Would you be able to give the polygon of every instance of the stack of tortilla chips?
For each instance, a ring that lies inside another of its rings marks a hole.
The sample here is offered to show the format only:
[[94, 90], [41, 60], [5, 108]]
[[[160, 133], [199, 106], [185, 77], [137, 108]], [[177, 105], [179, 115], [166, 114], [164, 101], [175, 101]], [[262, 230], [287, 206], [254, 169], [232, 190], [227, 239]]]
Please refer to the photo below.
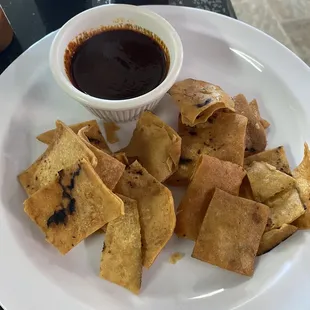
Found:
[[218, 86], [202, 81], [187, 79], [175, 84], [169, 92], [180, 109], [179, 126], [178, 130], [182, 140], [181, 155], [177, 171], [167, 181], [168, 185], [187, 186], [185, 194], [177, 210], [177, 220], [175, 232], [179, 237], [188, 238], [195, 241], [192, 257], [249, 276], [253, 275], [255, 257], [271, 250], [294, 233], [299, 228], [310, 228], [310, 218], [308, 209], [310, 193], [310, 151], [305, 144], [305, 156], [301, 165], [291, 172], [283, 146], [265, 151], [267, 143], [266, 130], [271, 124], [261, 118], [256, 99], [250, 102], [241, 94], [231, 98]]
[[[130, 157], [123, 152], [112, 154], [95, 120], [72, 125], [69, 127], [60, 121], [56, 121], [56, 128], [37, 136], [38, 140], [48, 145], [47, 150], [26, 170], [19, 175], [19, 180], [29, 197], [24, 203], [26, 213], [40, 228], [46, 236], [46, 240], [57, 248], [64, 255], [87, 237], [104, 227], [106, 232], [104, 247], [101, 255], [100, 276], [124, 287], [137, 294], [141, 288], [142, 266], [149, 268], [172, 235], [175, 227], [176, 219], [172, 194], [169, 189], [160, 183], [177, 170], [181, 151], [181, 140], [178, 134], [152, 113], [146, 111], [140, 119], [131, 142], [126, 151]], [[143, 149], [139, 145], [144, 140], [148, 141]], [[159, 144], [159, 156], [154, 156], [154, 150], [158, 149]], [[106, 124], [109, 129], [112, 124]]]
[[[247, 276], [253, 275], [255, 256], [266, 253], [290, 236], [299, 228], [310, 228], [310, 151], [306, 143], [304, 158], [301, 164], [291, 172], [283, 146], [265, 151], [267, 143], [266, 130], [270, 124], [262, 118], [256, 100], [249, 102], [241, 94], [232, 98], [218, 86], [202, 81], [188, 79], [177, 83], [168, 91], [180, 110], [178, 130], [174, 130], [149, 111], [143, 112], [138, 120], [130, 142], [125, 148], [113, 154], [100, 131], [98, 124], [95, 120], [68, 126], [57, 120], [56, 128], [37, 136], [38, 140], [48, 145], [47, 149], [30, 167], [19, 175], [19, 180], [29, 197], [24, 203], [25, 212], [40, 227], [49, 242], [64, 255], [86, 238], [98, 230], [106, 232], [104, 246], [101, 255], [100, 276], [137, 294], [141, 289], [142, 267], [150, 268], [174, 232], [180, 237], [195, 241], [192, 257]], [[172, 192], [162, 183], [186, 187], [186, 191], [175, 213]], [[115, 132], [120, 127], [109, 122], [105, 127], [108, 133], [108, 142], [118, 142]]]

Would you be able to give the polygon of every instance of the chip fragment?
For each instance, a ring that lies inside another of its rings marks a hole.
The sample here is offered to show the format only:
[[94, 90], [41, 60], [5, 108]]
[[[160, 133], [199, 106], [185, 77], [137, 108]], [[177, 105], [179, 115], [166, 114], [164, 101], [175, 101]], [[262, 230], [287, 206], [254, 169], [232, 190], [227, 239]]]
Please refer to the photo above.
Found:
[[111, 192], [103, 183], [87, 160], [83, 159], [66, 169], [59, 171], [57, 178], [50, 182], [46, 186], [41, 188], [24, 202], [24, 210], [27, 214], [39, 227], [46, 234], [46, 240], [58, 249], [60, 253], [65, 254], [87, 237], [109, 222], [124, 214], [124, 205], [121, 199]]
[[124, 201], [125, 214], [110, 222], [107, 227], [100, 265], [100, 277], [124, 287], [136, 294], [138, 294], [141, 288], [142, 270], [141, 234], [140, 228], [139, 215], [136, 201], [127, 197], [121, 195], [117, 195]]
[[124, 151], [129, 160], [133, 158], [137, 159], [150, 174], [156, 178], [159, 182], [163, 182], [177, 170], [181, 152], [181, 138], [171, 127], [167, 125], [158, 117], [151, 112], [147, 111], [142, 113], [138, 121], [129, 145], [122, 150]]
[[89, 139], [87, 136], [88, 130], [91, 128], [85, 127], [79, 130], [78, 135], [86, 145], [94, 154], [96, 157], [98, 162], [95, 170], [103, 182], [109, 189], [113, 190], [121, 177], [125, 169], [125, 165], [123, 164], [115, 158], [91, 144]]
[[52, 143], [48, 147], [46, 151], [26, 170], [19, 175], [18, 177], [21, 184], [24, 188], [28, 195], [31, 195], [41, 188], [54, 181], [58, 176], [57, 172], [71, 166], [83, 158], [88, 160], [93, 166], [97, 166], [97, 159], [93, 153], [74, 132], [61, 121], [56, 121], [56, 128], [55, 137]]
[[255, 200], [260, 202], [264, 202], [282, 191], [291, 187], [295, 186], [295, 180], [290, 176], [277, 170], [276, 167], [272, 166], [265, 162], [258, 162], [254, 161], [250, 166], [246, 167], [248, 179], [249, 179]]
[[292, 225], [285, 224], [279, 228], [275, 229], [273, 229], [264, 233], [260, 242], [260, 243], [257, 255], [261, 255], [271, 250], [277, 246], [292, 235], [297, 231], [297, 227], [296, 227]]
[[252, 162], [256, 161], [257, 162], [265, 162], [275, 167], [276, 167], [276, 169], [289, 175], [291, 175], [291, 169], [290, 169], [286, 154], [283, 146], [279, 146], [279, 147], [261, 152], [251, 156], [246, 157], [244, 160], [244, 167], [246, 167], [250, 166]]
[[116, 192], [133, 199], [137, 201], [140, 218], [142, 241], [143, 264], [147, 269], [151, 266], [163, 248], [172, 236], [175, 226], [176, 219], [175, 215], [173, 197], [169, 189], [167, 188], [159, 182], [144, 169], [138, 161], [136, 161], [130, 165], [126, 167], [125, 171], [115, 189]]
[[[85, 127], [88, 127], [89, 129], [87, 132], [87, 139], [88, 137], [90, 143], [93, 145], [109, 154], [111, 153], [111, 152], [106, 142], [104, 137], [103, 137], [97, 122], [96, 120], [89, 120], [91, 121], [87, 121], [79, 123], [78, 123], [68, 126], [73, 132], [77, 134], [79, 130]], [[56, 129], [54, 129], [45, 132], [36, 137], [38, 140], [46, 144], [51, 144], [55, 136]]]
[[167, 183], [176, 186], [187, 185], [191, 178], [196, 164], [201, 154], [209, 155], [225, 161], [229, 161], [236, 164], [243, 166], [245, 145], [244, 143], [247, 123], [247, 117], [233, 113], [218, 113], [216, 116], [210, 119], [204, 124], [197, 125], [196, 127], [181, 126], [179, 129], [180, 135], [182, 139], [181, 154], [178, 170], [167, 180]]
[[107, 141], [112, 144], [119, 142], [119, 137], [118, 139], [116, 132], [121, 128], [118, 125], [113, 122], [107, 122], [109, 123], [104, 123], [104, 128], [106, 133]]
[[238, 195], [240, 186], [246, 173], [243, 168], [230, 162], [220, 160], [214, 157], [203, 155], [200, 158], [195, 171], [193, 177], [177, 210], [177, 220], [175, 232], [179, 237], [184, 237], [192, 240], [196, 240], [199, 232], [200, 227], [204, 218], [210, 202], [212, 198], [215, 188], [219, 188], [228, 192], [234, 195]]
[[292, 173], [294, 178], [296, 179], [296, 185], [300, 195], [300, 197], [307, 209], [304, 214], [292, 224], [296, 226], [300, 229], [306, 229], [310, 228], [310, 152], [307, 142], [304, 145], [304, 156], [302, 161], [299, 166], [294, 169]]
[[240, 114], [248, 118], [247, 130], [246, 137], [246, 151], [252, 152], [261, 152], [266, 148], [267, 142], [265, 130], [260, 121], [260, 117], [254, 114], [247, 101], [244, 95], [240, 94], [232, 98], [235, 103], [235, 107], [236, 113]]
[[245, 176], [241, 184], [239, 192], [239, 196], [246, 199], [253, 200], [254, 200], [253, 192], [248, 178], [249, 177]]
[[191, 126], [201, 123], [205, 123], [210, 116], [216, 111], [223, 109], [234, 111], [234, 102], [229, 95], [224, 92], [219, 86], [203, 81], [191, 79], [185, 79], [185, 80], [175, 83], [168, 92], [172, 97], [180, 109], [182, 119], [182, 123]]
[[259, 119], [260, 119], [260, 123], [261, 123], [264, 129], [266, 129], [270, 127], [270, 123], [266, 120], [261, 117], [258, 104], [256, 99], [253, 99], [249, 104], [249, 106], [251, 109], [254, 115]]
[[295, 187], [291, 187], [277, 194], [273, 197], [265, 201], [264, 203], [269, 206], [271, 210], [270, 214], [271, 224], [270, 229], [278, 228], [285, 224], [289, 224], [296, 220], [305, 213], [305, 208], [303, 204], [300, 199], [297, 189]]
[[254, 269], [254, 261], [259, 247], [260, 241], [266, 226], [269, 214], [269, 207], [260, 203], [231, 195], [219, 189], [216, 189], [201, 227], [192, 255], [193, 257], [220, 267], [226, 269], [248, 276], [252, 276]]

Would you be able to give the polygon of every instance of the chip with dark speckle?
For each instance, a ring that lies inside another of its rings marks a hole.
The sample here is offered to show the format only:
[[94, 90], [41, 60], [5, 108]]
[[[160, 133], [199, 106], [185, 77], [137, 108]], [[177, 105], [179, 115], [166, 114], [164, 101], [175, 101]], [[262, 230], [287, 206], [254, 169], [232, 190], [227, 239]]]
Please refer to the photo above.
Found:
[[[222, 160], [231, 162], [243, 167], [245, 143], [244, 145], [247, 122], [247, 118], [241, 115], [230, 113], [219, 112], [214, 119], [212, 123], [207, 122], [203, 124], [200, 124], [195, 127], [189, 127], [179, 123], [179, 133], [182, 139], [181, 150], [181, 158], [178, 169], [171, 177], [167, 179], [167, 184], [178, 186], [187, 185], [190, 181], [196, 164], [201, 154], [212, 156]], [[196, 135], [191, 134], [196, 131]]]
[[63, 169], [71, 166], [81, 159], [86, 159], [95, 167], [97, 164], [97, 159], [94, 154], [72, 130], [61, 121], [56, 121], [56, 126], [55, 137], [44, 153], [26, 170], [18, 176], [20, 182], [26, 191], [28, 195], [35, 193], [36, 191], [54, 181], [57, 177], [57, 172]]
[[205, 123], [213, 113], [221, 109], [228, 109], [234, 111], [234, 102], [228, 94], [227, 94], [218, 86], [204, 81], [191, 79], [190, 78], [182, 81], [176, 82], [168, 92], [172, 97], [180, 109], [181, 113], [182, 123], [190, 126], [194, 126], [200, 123]]
[[[61, 254], [65, 254], [87, 237], [109, 222], [124, 214], [124, 205], [121, 199], [114, 194], [103, 183], [87, 160], [84, 159], [69, 168], [65, 169], [60, 172], [58, 178], [36, 192], [24, 202], [24, 210], [31, 219], [36, 223], [46, 236], [46, 240], [57, 248]], [[75, 200], [74, 209], [70, 209], [70, 201]]]

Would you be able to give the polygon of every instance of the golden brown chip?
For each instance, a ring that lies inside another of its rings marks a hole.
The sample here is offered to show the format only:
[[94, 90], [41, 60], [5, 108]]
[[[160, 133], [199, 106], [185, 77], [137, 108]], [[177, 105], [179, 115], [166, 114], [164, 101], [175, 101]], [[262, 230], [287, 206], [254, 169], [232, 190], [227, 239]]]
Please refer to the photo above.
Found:
[[214, 157], [203, 155], [200, 158], [192, 179], [180, 204], [177, 210], [177, 220], [175, 232], [179, 237], [184, 237], [189, 239], [196, 240], [203, 220], [216, 187], [235, 195], [239, 195], [239, 190], [242, 180], [246, 174], [245, 170], [241, 167], [235, 164], [226, 161], [222, 161]]
[[[46, 144], [51, 144], [55, 136], [56, 129], [52, 129], [52, 130], [47, 131], [37, 136], [37, 139], [42, 142]], [[87, 126], [91, 126], [97, 124], [96, 120], [90, 120], [88, 121], [87, 121], [75, 124], [68, 126], [73, 132], [77, 134], [80, 129]]]
[[138, 204], [140, 218], [142, 241], [143, 264], [147, 269], [152, 265], [158, 255], [171, 237], [174, 231], [176, 219], [175, 215], [173, 198], [170, 190], [160, 183], [152, 176], [136, 161], [129, 166], [128, 166], [116, 187], [116, 192], [136, 200]]
[[249, 105], [244, 95], [240, 94], [233, 98], [235, 103], [235, 107], [236, 113], [240, 114], [248, 118], [247, 130], [246, 137], [246, 150], [253, 153], [253, 152], [262, 151], [265, 149], [267, 144], [266, 135], [264, 128], [260, 122], [260, 118], [255, 115]]
[[89, 128], [85, 127], [78, 131], [78, 136], [84, 141], [87, 146], [95, 155], [98, 161], [98, 165], [94, 168], [98, 175], [104, 183], [109, 189], [113, 190], [116, 185], [121, 177], [125, 169], [125, 165], [113, 157], [94, 146], [90, 144], [89, 139], [87, 135]]
[[103, 136], [97, 123], [88, 127], [87, 131], [85, 131], [85, 134], [89, 141], [91, 145], [103, 151], [108, 154], [110, 154], [112, 153], [109, 147], [106, 142], [105, 138]]
[[310, 151], [307, 143], [305, 143], [304, 146], [304, 156], [302, 162], [293, 171], [293, 176], [296, 180], [296, 184], [299, 191], [300, 197], [304, 204], [306, 204], [307, 208], [310, 209]]
[[244, 154], [244, 144], [247, 121], [247, 118], [233, 113], [218, 113], [217, 118], [212, 118], [203, 125], [199, 125], [193, 128], [187, 126], [180, 129], [180, 135], [182, 139], [181, 154], [179, 165], [179, 169], [167, 181], [167, 183], [173, 185], [184, 185], [188, 184], [193, 173], [197, 161], [201, 154], [208, 155], [243, 166]]
[[292, 224], [296, 226], [300, 229], [310, 229], [310, 152], [307, 142], [304, 145], [304, 156], [302, 161], [299, 166], [294, 169], [292, 173], [294, 178], [296, 179], [296, 185], [300, 195], [301, 200], [307, 208], [306, 212]]
[[269, 199], [274, 196], [278, 193], [282, 191], [291, 187], [295, 186], [295, 180], [290, 176], [277, 170], [276, 167], [272, 166], [265, 162], [258, 162], [254, 161], [250, 166], [246, 167], [248, 177], [250, 182], [254, 197], [256, 201], [263, 202]]
[[117, 136], [116, 131], [117, 131], [121, 128], [113, 122], [107, 122], [109, 123], [104, 123], [104, 128], [106, 133], [107, 141], [112, 144], [119, 142], [119, 138]]
[[220, 109], [228, 109], [234, 111], [234, 102], [229, 95], [226, 94], [220, 87], [207, 82], [191, 79], [185, 79], [185, 80], [175, 83], [168, 93], [170, 94], [180, 109], [183, 123], [189, 126], [193, 126], [200, 123], [205, 123], [210, 116], [216, 111]]
[[270, 127], [270, 123], [266, 120], [262, 118], [260, 118], [260, 122], [265, 130]]
[[46, 240], [57, 248], [61, 254], [65, 254], [84, 239], [109, 222], [124, 214], [124, 206], [122, 200], [111, 192], [103, 183], [98, 176], [87, 160], [82, 159], [80, 162], [75, 164], [69, 168], [60, 171], [56, 180], [51, 181], [48, 185], [40, 189], [24, 202], [24, 210], [28, 215], [40, 228], [46, 234]]
[[56, 127], [55, 138], [44, 153], [26, 170], [18, 176], [20, 182], [26, 191], [28, 195], [31, 195], [44, 186], [54, 181], [57, 177], [57, 172], [72, 165], [83, 158], [89, 160], [93, 167], [97, 165], [97, 159], [94, 154], [72, 130], [60, 121], [56, 121]]
[[127, 157], [125, 153], [123, 152], [116, 152], [118, 153], [114, 153], [113, 156], [115, 158], [126, 166], [129, 165], [129, 162]]
[[269, 251], [277, 246], [292, 235], [297, 231], [297, 227], [296, 227], [292, 225], [285, 224], [279, 228], [275, 229], [273, 229], [264, 233], [260, 242], [260, 243], [257, 255], [261, 255]]
[[265, 205], [249, 200], [231, 195], [219, 189], [216, 189], [201, 227], [192, 255], [193, 257], [212, 264], [244, 275], [251, 276], [254, 271], [254, 261], [269, 215], [269, 208]]
[[101, 258], [100, 269], [100, 277], [124, 287], [136, 294], [140, 292], [142, 273], [141, 234], [140, 229], [139, 215], [136, 201], [127, 197], [119, 195], [119, 197], [123, 200], [125, 209], [125, 214], [110, 222], [107, 226], [106, 234]]
[[251, 186], [251, 185], [247, 176], [246, 175], [243, 179], [242, 183], [240, 187], [239, 194], [240, 197], [245, 198], [250, 200], [254, 200], [253, 192]]
[[[83, 128], [84, 127], [89, 127], [89, 129], [87, 133], [87, 136], [91, 144], [104, 151], [110, 154], [111, 152], [101, 132], [97, 122], [96, 120], [92, 120], [84, 122], [83, 122], [71, 125], [69, 127], [73, 132], [77, 134], [79, 130]], [[45, 132], [36, 137], [38, 140], [46, 144], [51, 144], [55, 136], [55, 133], [56, 129], [54, 129]]]
[[291, 175], [291, 171], [289, 165], [284, 148], [283, 146], [279, 146], [279, 147], [261, 152], [257, 154], [250, 156], [246, 157], [244, 160], [244, 167], [246, 167], [250, 166], [252, 162], [256, 161], [257, 162], [265, 162], [275, 167], [276, 167], [276, 169], [289, 175]]
[[181, 138], [171, 127], [167, 125], [158, 117], [151, 112], [147, 111], [142, 113], [138, 121], [129, 145], [123, 149], [129, 159], [133, 157], [137, 159], [150, 174], [156, 178], [160, 183], [173, 174], [177, 170], [181, 152]]
[[253, 99], [249, 104], [250, 107], [255, 116], [256, 117], [261, 120], [260, 121], [260, 122], [264, 128], [265, 129], [269, 128], [270, 127], [270, 123], [266, 120], [262, 118], [261, 117], [257, 101], [255, 100], [257, 99]]
[[305, 208], [303, 204], [300, 199], [297, 189], [295, 187], [289, 188], [277, 194], [273, 197], [263, 202], [271, 208], [270, 216], [271, 222], [271, 229], [280, 227], [284, 224], [289, 224], [291, 223], [305, 213]]

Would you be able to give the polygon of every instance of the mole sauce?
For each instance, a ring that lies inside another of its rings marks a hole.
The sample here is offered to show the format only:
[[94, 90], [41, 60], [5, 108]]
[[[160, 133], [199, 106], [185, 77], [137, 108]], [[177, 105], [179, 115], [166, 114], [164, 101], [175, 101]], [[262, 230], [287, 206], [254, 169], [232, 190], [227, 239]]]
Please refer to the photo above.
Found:
[[107, 30], [93, 35], [77, 47], [72, 57], [69, 72], [71, 80], [75, 87], [85, 93], [98, 98], [113, 100], [117, 100], [128, 99], [140, 96], [154, 89], [165, 79], [169, 66], [169, 57], [163, 48], [155, 39], [136, 30], [119, 28]]

